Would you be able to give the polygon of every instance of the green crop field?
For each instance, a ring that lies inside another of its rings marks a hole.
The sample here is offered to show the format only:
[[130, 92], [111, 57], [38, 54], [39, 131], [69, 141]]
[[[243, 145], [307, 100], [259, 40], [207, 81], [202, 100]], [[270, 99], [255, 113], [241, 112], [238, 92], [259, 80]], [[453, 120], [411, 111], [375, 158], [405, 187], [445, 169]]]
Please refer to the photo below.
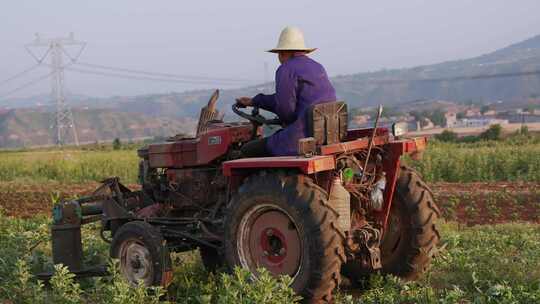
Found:
[[101, 151], [69, 150], [64, 151], [60, 150], [54, 150], [21, 152], [0, 152], [0, 181], [25, 181], [34, 182], [51, 181], [77, 183], [89, 181], [98, 181], [111, 176], [118, 176], [124, 181], [131, 183], [136, 182], [138, 166], [138, 158], [135, 150]]
[[[403, 160], [416, 168], [429, 182], [455, 182], [433, 184], [445, 219], [440, 221], [443, 247], [429, 272], [419, 281], [406, 283], [389, 276], [373, 275], [360, 283], [361, 291], [338, 290], [336, 303], [540, 303], [540, 226], [538, 222], [540, 211], [538, 185], [540, 181], [540, 140], [522, 138], [502, 141], [490, 141], [471, 143], [455, 143], [431, 142], [421, 161]], [[98, 180], [112, 176], [119, 176], [125, 183], [136, 183], [138, 160], [134, 147], [123, 150], [103, 150], [79, 149], [0, 152], [0, 196], [0, 226], [0, 303], [263, 303], [293, 303], [299, 300], [288, 286], [289, 278], [273, 278], [266, 273], [254, 283], [245, 271], [213, 274], [206, 272], [196, 252], [173, 255], [175, 280], [168, 290], [130, 287], [119, 275], [114, 261], [108, 261], [108, 245], [100, 239], [98, 226], [84, 227], [85, 264], [108, 263], [113, 276], [76, 281], [65, 268], [57, 268], [57, 274], [47, 286], [36, 279], [32, 274], [53, 269], [49, 239], [50, 219], [41, 213], [51, 207], [49, 197], [60, 194], [47, 190], [52, 187], [62, 190], [62, 196], [78, 194], [86, 188], [93, 188]], [[488, 182], [485, 189], [477, 191], [466, 182]], [[34, 211], [26, 212], [29, 204], [44, 204]], [[25, 219], [6, 215], [24, 215]], [[469, 226], [462, 223], [477, 224]]]
[[[428, 182], [445, 181], [456, 182], [491, 181], [525, 181], [540, 182], [540, 142], [539, 138], [517, 140], [495, 141], [489, 141], [473, 143], [445, 143], [434, 141], [429, 144], [422, 160], [418, 161], [405, 160], [416, 168]], [[56, 150], [17, 152], [0, 152], [0, 181], [14, 181], [18, 180], [35, 181], [42, 181], [53, 180], [59, 182], [72, 182], [98, 181], [109, 176], [118, 176], [127, 183], [135, 183], [137, 178], [138, 160], [135, 149], [106, 151], [80, 150]]]
[[432, 142], [424, 154], [424, 158], [419, 161], [412, 162], [414, 166], [423, 176], [428, 181], [468, 182], [483, 181], [540, 181], [540, 144], [539, 140], [525, 141], [517, 141], [509, 140], [501, 142], [491, 141], [472, 143], [452, 143]]
[[[174, 255], [174, 281], [165, 296], [162, 290], [129, 287], [118, 275], [113, 266], [115, 276], [74, 281], [69, 273], [60, 268], [48, 287], [35, 280], [30, 274], [52, 269], [48, 239], [48, 219], [43, 216], [25, 220], [0, 216], [0, 276], [2, 283], [0, 287], [0, 303], [157, 303], [159, 299], [164, 303], [290, 303], [296, 300], [288, 285], [288, 278], [274, 279], [267, 275], [254, 283], [249, 282], [249, 275], [241, 271], [231, 274], [210, 274], [205, 271], [196, 253]], [[403, 283], [394, 278], [374, 275], [362, 282], [364, 290], [353, 294], [345, 290], [338, 291], [337, 303], [540, 303], [540, 226], [520, 223], [485, 226], [465, 227], [449, 222], [442, 225], [442, 242], [446, 247], [435, 260], [432, 268], [422, 280], [414, 283]], [[84, 229], [85, 259], [86, 264], [107, 263], [107, 244], [99, 239], [97, 226]]]

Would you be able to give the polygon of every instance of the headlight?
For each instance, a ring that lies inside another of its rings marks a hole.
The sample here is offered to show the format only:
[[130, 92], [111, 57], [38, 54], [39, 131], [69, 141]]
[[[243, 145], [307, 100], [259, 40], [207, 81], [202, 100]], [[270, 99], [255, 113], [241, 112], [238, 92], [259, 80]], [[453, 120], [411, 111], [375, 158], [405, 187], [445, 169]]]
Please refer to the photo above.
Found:
[[392, 132], [394, 136], [401, 136], [407, 133], [408, 131], [408, 123], [406, 122], [397, 122], [399, 123], [394, 123], [392, 126]]

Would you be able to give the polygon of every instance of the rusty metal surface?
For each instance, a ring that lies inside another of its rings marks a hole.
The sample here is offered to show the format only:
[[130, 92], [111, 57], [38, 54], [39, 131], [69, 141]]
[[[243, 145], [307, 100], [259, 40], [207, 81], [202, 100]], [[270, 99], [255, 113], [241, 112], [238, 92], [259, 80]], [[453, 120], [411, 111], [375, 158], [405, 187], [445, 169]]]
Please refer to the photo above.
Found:
[[307, 157], [311, 157], [315, 154], [316, 150], [316, 143], [314, 138], [312, 137], [306, 137], [308, 138], [303, 138], [298, 141], [298, 155], [301, 156]]
[[215, 90], [210, 99], [206, 107], [202, 107], [196, 131], [196, 136], [198, 136], [202, 133], [206, 131], [209, 123], [211, 121], [219, 118], [219, 111], [216, 110], [216, 103], [219, 96], [219, 90]]
[[308, 112], [308, 133], [315, 138], [317, 145], [332, 144], [337, 143], [344, 139], [347, 134], [348, 121], [347, 106], [345, 102], [331, 102], [327, 103], [323, 103], [315, 105]]
[[159, 168], [176, 167], [193, 166], [197, 164], [197, 147], [199, 140], [197, 139], [185, 139], [179, 142], [174, 142], [150, 145], [148, 149], [149, 168]]
[[384, 191], [384, 198], [383, 209], [379, 212], [374, 210], [374, 217], [381, 223], [383, 228], [386, 228], [386, 226], [391, 207], [392, 201], [394, 195], [396, 183], [399, 176], [401, 151], [402, 145], [397, 144], [395, 145], [391, 145], [387, 154], [383, 162], [383, 168], [386, 175], [387, 185]]
[[[343, 141], [349, 141], [357, 139], [364, 137], [367, 137], [371, 135], [373, 131], [373, 128], [362, 128], [360, 129], [352, 129], [347, 131], [347, 133], [346, 137]], [[388, 128], [380, 127], [379, 126], [376, 130], [376, 136], [388, 136], [389, 132]]]
[[[252, 137], [253, 131], [252, 125], [248, 123], [212, 123], [207, 126], [205, 131], [196, 139], [182, 139], [181, 141], [149, 145], [148, 152], [149, 166], [152, 168], [180, 168], [205, 165], [227, 154], [232, 144], [249, 141]], [[255, 132], [261, 132], [258, 128]]]
[[[329, 155], [341, 153], [348, 153], [366, 149], [368, 148], [370, 140], [369, 138], [361, 138], [359, 139], [353, 140], [345, 142], [338, 143], [330, 145], [321, 146], [320, 150], [322, 155]], [[382, 135], [384, 136], [375, 136], [373, 141], [373, 145], [377, 146], [386, 145], [389, 141], [388, 136]]]
[[216, 204], [219, 195], [218, 191], [225, 187], [218, 179], [221, 174], [217, 168], [209, 168], [170, 169], [166, 170], [167, 179], [172, 191], [170, 198], [174, 206], [178, 208], [189, 206], [202, 207], [210, 207]]
[[313, 174], [317, 172], [331, 170], [335, 169], [335, 158], [331, 155], [327, 155], [323, 156], [316, 156], [309, 158], [291, 156], [275, 157], [253, 158], [247, 158], [223, 162], [223, 174], [226, 176], [232, 176], [232, 170], [265, 168], [294, 168], [298, 169], [305, 174]]

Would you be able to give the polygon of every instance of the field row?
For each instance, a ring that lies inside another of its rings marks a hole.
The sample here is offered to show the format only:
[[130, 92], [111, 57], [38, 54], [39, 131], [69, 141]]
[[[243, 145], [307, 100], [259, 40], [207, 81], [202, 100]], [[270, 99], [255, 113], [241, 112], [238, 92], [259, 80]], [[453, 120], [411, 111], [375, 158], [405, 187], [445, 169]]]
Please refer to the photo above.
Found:
[[508, 141], [506, 142], [484, 142], [463, 144], [435, 142], [430, 144], [421, 161], [409, 161], [423, 176], [427, 181], [466, 182], [491, 181], [540, 181], [540, 142], [518, 142]]
[[[142, 288], [131, 288], [117, 274], [111, 278], [91, 279], [75, 282], [69, 273], [59, 269], [59, 274], [52, 279], [50, 288], [45, 288], [32, 277], [33, 273], [52, 269], [51, 249], [49, 244], [47, 218], [20, 219], [3, 216], [0, 211], [0, 276], [2, 280], [0, 287], [0, 302], [5, 303], [170, 303], [294, 303], [294, 298], [286, 280], [276, 280], [268, 276], [251, 284], [248, 273], [243, 272], [213, 275], [204, 269], [197, 252], [178, 254], [173, 255], [174, 279], [165, 296], [160, 297], [162, 291], [155, 293]], [[438, 255], [431, 269], [418, 283], [403, 283], [393, 278], [375, 275], [359, 283], [363, 290], [352, 292], [345, 286], [338, 292], [336, 303], [348, 304], [379, 303], [540, 303], [540, 226], [531, 224], [483, 225], [472, 227], [443, 222], [441, 229], [442, 243], [447, 245]], [[84, 229], [85, 263], [91, 265], [106, 263], [108, 255], [107, 244], [100, 239], [97, 227], [91, 226]]]
[[[492, 182], [490, 183], [472, 183], [468, 184], [452, 183], [432, 183], [431, 186], [434, 192], [436, 201], [443, 213], [445, 219], [469, 225], [491, 223], [501, 223], [515, 221], [524, 221], [540, 223], [540, 183], [516, 183]], [[0, 205], [6, 215], [26, 218], [39, 214], [48, 214], [52, 207], [52, 201], [58, 198], [67, 199], [72, 197], [90, 194], [99, 184], [95, 182], [89, 182], [81, 184], [66, 184], [54, 182], [34, 183], [26, 184], [18, 182], [0, 182]], [[130, 184], [130, 188], [135, 190], [139, 187], [135, 184]]]
[[[520, 181], [540, 182], [540, 142], [534, 141], [523, 141], [483, 142], [464, 144], [433, 142], [429, 144], [422, 160], [416, 162], [405, 158], [405, 162], [415, 167], [424, 177], [427, 182], [439, 182]], [[55, 181], [65, 183], [79, 183], [91, 181], [98, 181], [111, 176], [118, 176], [126, 183], [133, 183], [137, 182], [138, 160], [135, 150], [92, 151], [74, 150], [48, 150], [50, 151], [12, 152], [0, 152], [0, 181]]]

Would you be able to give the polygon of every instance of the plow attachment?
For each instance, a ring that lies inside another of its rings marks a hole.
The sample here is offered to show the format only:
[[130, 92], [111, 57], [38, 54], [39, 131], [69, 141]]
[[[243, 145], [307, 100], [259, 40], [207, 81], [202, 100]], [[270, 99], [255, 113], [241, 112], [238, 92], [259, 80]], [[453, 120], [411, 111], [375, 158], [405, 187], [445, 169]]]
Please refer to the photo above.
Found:
[[[101, 236], [104, 241], [111, 242], [103, 236], [105, 230], [114, 230], [118, 226], [136, 217], [132, 211], [143, 206], [144, 202], [142, 191], [132, 191], [120, 183], [117, 177], [104, 180], [101, 186], [89, 196], [62, 202], [53, 207], [53, 221], [51, 232], [53, 263], [64, 265], [79, 278], [86, 277], [107, 275], [106, 265], [88, 267], [83, 264], [83, 251], [81, 235], [81, 227], [86, 224], [101, 221]], [[36, 274], [39, 279], [47, 280], [54, 274], [53, 272]]]

